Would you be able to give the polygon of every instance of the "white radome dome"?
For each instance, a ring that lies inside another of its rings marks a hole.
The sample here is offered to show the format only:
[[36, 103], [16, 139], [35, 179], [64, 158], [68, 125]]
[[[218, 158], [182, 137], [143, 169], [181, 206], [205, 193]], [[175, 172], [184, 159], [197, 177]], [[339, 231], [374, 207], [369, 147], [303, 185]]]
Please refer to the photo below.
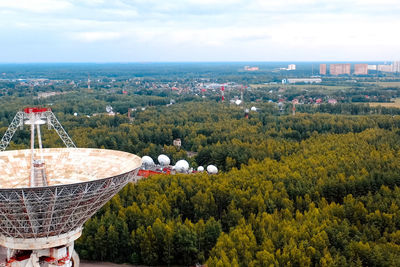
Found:
[[187, 173], [189, 169], [189, 163], [185, 160], [179, 160], [175, 165], [175, 170], [180, 173]]
[[156, 165], [155, 164], [152, 158], [148, 156], [143, 156], [142, 159], [142, 165], [146, 168], [152, 166]]
[[237, 105], [239, 105], [243, 102], [242, 101], [238, 99], [238, 100], [235, 101], [236, 106]]
[[216, 166], [212, 165], [208, 165], [207, 168], [207, 172], [210, 174], [217, 174], [218, 172], [218, 168]]
[[157, 159], [160, 165], [162, 166], [166, 166], [170, 165], [170, 161], [169, 157], [163, 154], [159, 155]]
[[203, 166], [199, 166], [197, 169], [198, 172], [203, 172], [204, 171], [204, 167]]
[[257, 111], [257, 109], [254, 105], [252, 108], [251, 106], [251, 111]]

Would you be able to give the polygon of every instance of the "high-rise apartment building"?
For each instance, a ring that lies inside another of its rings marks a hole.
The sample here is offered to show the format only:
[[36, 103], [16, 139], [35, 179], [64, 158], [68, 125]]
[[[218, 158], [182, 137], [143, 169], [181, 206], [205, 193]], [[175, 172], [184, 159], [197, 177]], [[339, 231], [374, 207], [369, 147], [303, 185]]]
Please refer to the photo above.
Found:
[[400, 72], [400, 61], [394, 61], [392, 67], [393, 65], [392, 70], [394, 72]]
[[357, 75], [367, 75], [368, 73], [368, 64], [355, 64], [354, 67], [354, 74]]
[[320, 72], [319, 70], [320, 74], [321, 75], [326, 75], [327, 65], [325, 64], [320, 64]]
[[393, 72], [393, 65], [389, 65], [383, 64], [385, 65], [378, 65], [378, 71], [385, 72]]
[[350, 75], [350, 71], [351, 67], [349, 63], [346, 63], [342, 64], [330, 64], [330, 74], [333, 75], [337, 75], [346, 74]]

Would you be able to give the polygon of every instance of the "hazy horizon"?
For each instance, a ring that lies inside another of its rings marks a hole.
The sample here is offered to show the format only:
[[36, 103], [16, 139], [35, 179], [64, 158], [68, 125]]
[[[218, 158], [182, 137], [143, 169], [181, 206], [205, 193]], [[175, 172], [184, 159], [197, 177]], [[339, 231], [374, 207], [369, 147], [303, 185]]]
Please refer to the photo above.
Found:
[[116, 61], [104, 62], [99, 61], [85, 62], [31, 62], [0, 62], [0, 65], [27, 65], [42, 64], [47, 65], [55, 64], [53, 65], [62, 64], [92, 64], [96, 65], [107, 64], [119, 64], [123, 65], [136, 64], [140, 65], [141, 64], [270, 64], [274, 63], [295, 64], [309, 64], [318, 63], [322, 64], [339, 63], [386, 63], [388, 64], [399, 60], [376, 60], [372, 61], [362, 60], [345, 60], [323, 61], [289, 61], [291, 60], [280, 61], [275, 61], [154, 61], [120, 62]]

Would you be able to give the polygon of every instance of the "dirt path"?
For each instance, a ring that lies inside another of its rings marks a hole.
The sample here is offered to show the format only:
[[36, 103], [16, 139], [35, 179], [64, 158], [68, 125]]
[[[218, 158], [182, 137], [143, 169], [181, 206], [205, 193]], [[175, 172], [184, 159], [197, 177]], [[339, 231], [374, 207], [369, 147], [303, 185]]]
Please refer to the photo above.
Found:
[[[96, 262], [81, 260], [80, 265], [80, 267], [146, 267], [144, 266], [133, 265], [125, 264], [118, 264], [107, 262]], [[7, 251], [6, 248], [0, 246], [0, 262], [2, 262], [6, 260]]]
[[134, 265], [124, 264], [118, 264], [107, 262], [93, 262], [89, 261], [81, 260], [80, 265], [80, 267], [145, 267], [143, 266]]

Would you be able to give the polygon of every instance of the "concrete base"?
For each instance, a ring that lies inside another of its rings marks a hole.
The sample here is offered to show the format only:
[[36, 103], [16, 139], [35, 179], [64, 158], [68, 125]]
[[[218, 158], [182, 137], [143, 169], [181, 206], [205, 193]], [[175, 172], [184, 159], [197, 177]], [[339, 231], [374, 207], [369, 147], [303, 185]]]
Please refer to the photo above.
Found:
[[38, 250], [48, 248], [52, 248], [65, 245], [70, 243], [74, 241], [80, 237], [82, 233], [82, 226], [72, 231], [58, 236], [54, 236], [41, 238], [34, 238], [30, 239], [16, 238], [7, 237], [0, 235], [0, 246], [2, 246], [10, 249], [23, 250]]

